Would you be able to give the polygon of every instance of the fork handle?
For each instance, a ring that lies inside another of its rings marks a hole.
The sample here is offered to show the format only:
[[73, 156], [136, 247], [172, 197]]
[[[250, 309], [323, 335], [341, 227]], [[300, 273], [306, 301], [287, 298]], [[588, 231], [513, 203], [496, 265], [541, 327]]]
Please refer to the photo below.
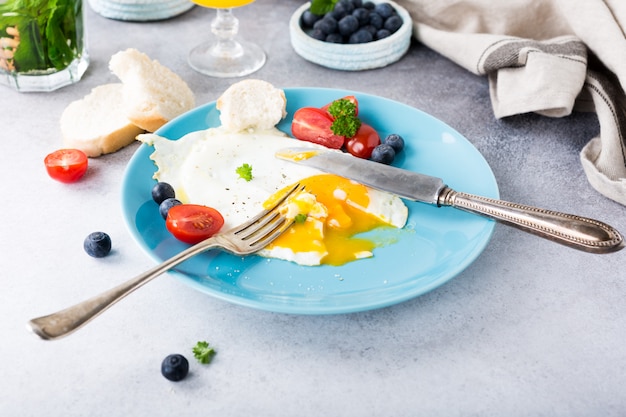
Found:
[[620, 250], [624, 247], [623, 237], [616, 229], [609, 225], [593, 219], [539, 208], [455, 191], [447, 187], [440, 194], [438, 204], [444, 206], [451, 206], [456, 208], [485, 216], [510, 225], [522, 230], [561, 244], [583, 251], [597, 254], [614, 252]]
[[101, 294], [55, 313], [30, 320], [26, 325], [30, 330], [44, 340], [53, 340], [67, 335], [77, 330], [129, 294], [158, 276], [197, 254], [218, 246], [216, 239], [210, 238], [179, 253], [153, 268]]

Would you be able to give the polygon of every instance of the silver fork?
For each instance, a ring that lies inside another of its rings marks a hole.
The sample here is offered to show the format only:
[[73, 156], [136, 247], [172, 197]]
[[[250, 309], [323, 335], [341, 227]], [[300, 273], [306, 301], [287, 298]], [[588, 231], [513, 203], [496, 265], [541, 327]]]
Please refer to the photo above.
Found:
[[217, 234], [183, 251], [151, 269], [99, 295], [70, 307], [52, 314], [30, 320], [26, 326], [43, 340], [52, 340], [68, 335], [84, 325], [129, 294], [158, 276], [184, 261], [196, 255], [213, 248], [220, 248], [238, 255], [247, 255], [257, 252], [266, 246], [288, 229], [293, 222], [280, 213], [280, 206], [288, 197], [304, 189], [297, 183], [278, 201], [271, 207], [263, 211], [247, 222], [222, 233]]

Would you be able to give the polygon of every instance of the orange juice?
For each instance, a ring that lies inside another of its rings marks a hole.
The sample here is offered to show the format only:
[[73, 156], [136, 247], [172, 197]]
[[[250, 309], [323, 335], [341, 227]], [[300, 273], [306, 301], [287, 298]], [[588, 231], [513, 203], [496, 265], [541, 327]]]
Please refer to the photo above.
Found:
[[195, 3], [202, 6], [212, 8], [233, 8], [243, 6], [253, 2], [254, 0], [191, 0]]

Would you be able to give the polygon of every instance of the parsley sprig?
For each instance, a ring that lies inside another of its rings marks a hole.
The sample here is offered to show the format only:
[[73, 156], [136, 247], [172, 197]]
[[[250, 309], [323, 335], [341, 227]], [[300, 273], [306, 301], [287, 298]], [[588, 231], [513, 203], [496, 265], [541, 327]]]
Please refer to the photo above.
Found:
[[196, 345], [192, 349], [194, 356], [201, 364], [206, 364], [210, 363], [213, 357], [216, 353], [213, 347], [210, 347], [208, 342], [204, 341], [198, 341]]
[[246, 163], [244, 163], [244, 164], [236, 168], [236, 173], [242, 178], [248, 182], [252, 180], [253, 179], [252, 170], [252, 166]]
[[349, 138], [354, 136], [361, 125], [361, 120], [356, 116], [357, 108], [356, 104], [349, 100], [344, 98], [335, 100], [328, 108], [328, 112], [333, 116], [334, 120], [331, 126], [331, 129], [335, 135], [342, 136]]

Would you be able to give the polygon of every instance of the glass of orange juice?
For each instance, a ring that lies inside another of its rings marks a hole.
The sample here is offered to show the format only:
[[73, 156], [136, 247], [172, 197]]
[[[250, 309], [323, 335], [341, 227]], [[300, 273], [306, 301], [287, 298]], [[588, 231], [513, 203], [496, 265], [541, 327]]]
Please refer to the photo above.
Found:
[[217, 13], [211, 24], [211, 31], [214, 35], [214, 39], [202, 43], [192, 49], [189, 54], [188, 61], [191, 67], [197, 71], [206, 75], [217, 77], [238, 77], [247, 75], [256, 71], [263, 66], [266, 60], [265, 52], [256, 44], [236, 38], [239, 24], [238, 20], [233, 13], [231, 9], [249, 4], [256, 0], [191, 0], [202, 7], [216, 8]]

